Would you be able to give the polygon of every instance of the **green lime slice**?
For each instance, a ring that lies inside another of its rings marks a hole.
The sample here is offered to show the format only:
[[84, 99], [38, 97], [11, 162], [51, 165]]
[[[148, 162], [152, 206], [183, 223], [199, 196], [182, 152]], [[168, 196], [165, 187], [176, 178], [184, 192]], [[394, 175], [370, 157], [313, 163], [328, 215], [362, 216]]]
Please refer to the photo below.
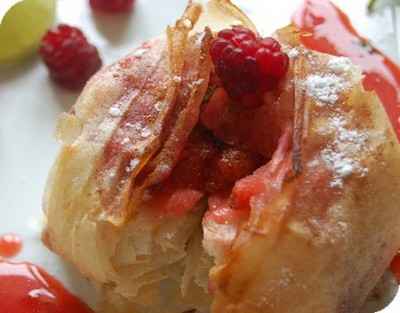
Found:
[[377, 10], [386, 6], [395, 5], [400, 5], [400, 0], [369, 0], [368, 5], [368, 10], [369, 12], [373, 12]]
[[[55, 16], [56, 0], [25, 0], [21, 1], [9, 0], [0, 0], [3, 4], [0, 8], [3, 12], [0, 11], [0, 63], [13, 63], [21, 60], [30, 55], [37, 50], [41, 39], [44, 34], [53, 23]], [[9, 7], [4, 9], [4, 2], [9, 2]]]

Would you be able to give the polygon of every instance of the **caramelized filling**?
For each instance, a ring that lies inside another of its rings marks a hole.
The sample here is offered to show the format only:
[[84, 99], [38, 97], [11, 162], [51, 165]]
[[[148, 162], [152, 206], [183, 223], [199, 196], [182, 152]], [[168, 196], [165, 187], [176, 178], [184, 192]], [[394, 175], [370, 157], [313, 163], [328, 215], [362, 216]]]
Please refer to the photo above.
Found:
[[[202, 106], [199, 120], [186, 143], [177, 163], [167, 178], [160, 183], [150, 187], [146, 192], [144, 201], [146, 207], [154, 209], [160, 214], [181, 216], [199, 207], [197, 204], [203, 199], [208, 199], [208, 208], [205, 218], [210, 219], [219, 224], [236, 224], [241, 220], [248, 218], [252, 201], [257, 201], [257, 197], [268, 197], [283, 180], [291, 168], [291, 127], [283, 128], [292, 117], [291, 109], [292, 102], [287, 99], [281, 99], [279, 89], [273, 92], [266, 97], [263, 105], [257, 108], [246, 108], [230, 98], [221, 86], [208, 86], [213, 91]], [[274, 109], [276, 105], [280, 105], [279, 109]], [[277, 185], [272, 183], [278, 181]]]

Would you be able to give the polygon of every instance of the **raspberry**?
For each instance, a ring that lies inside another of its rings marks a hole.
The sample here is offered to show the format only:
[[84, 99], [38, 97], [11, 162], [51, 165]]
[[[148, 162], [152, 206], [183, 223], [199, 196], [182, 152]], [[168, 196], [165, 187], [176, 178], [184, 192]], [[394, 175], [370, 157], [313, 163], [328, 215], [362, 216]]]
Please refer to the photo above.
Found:
[[280, 44], [274, 38], [262, 38], [258, 36], [250, 30], [240, 26], [235, 26], [231, 29], [226, 29], [219, 32], [216, 39], [213, 42], [210, 52], [215, 68], [217, 74], [221, 80], [224, 87], [233, 99], [241, 100], [242, 105], [253, 107], [259, 105], [261, 101], [256, 101], [256, 96], [274, 89], [287, 72], [289, 61], [288, 56], [282, 52]]
[[90, 0], [90, 4], [91, 6], [94, 10], [98, 10], [107, 13], [121, 13], [130, 11], [132, 9], [134, 2], [134, 0]]
[[67, 88], [72, 89], [77, 89], [82, 88], [89, 78], [101, 67], [102, 63], [97, 50], [94, 46], [89, 43], [83, 33], [77, 28], [62, 24], [55, 29], [48, 31], [43, 38], [39, 52], [44, 62], [47, 66], [51, 77], [54, 81]]

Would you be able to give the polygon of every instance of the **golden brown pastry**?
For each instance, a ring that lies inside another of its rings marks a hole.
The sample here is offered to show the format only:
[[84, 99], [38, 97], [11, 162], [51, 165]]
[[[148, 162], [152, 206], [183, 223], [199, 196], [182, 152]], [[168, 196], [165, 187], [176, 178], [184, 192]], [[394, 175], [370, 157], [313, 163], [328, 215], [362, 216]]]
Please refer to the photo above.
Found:
[[[90, 80], [70, 113], [61, 116], [57, 132], [62, 148], [50, 174], [44, 199], [47, 223], [43, 238], [49, 248], [76, 266], [98, 289], [103, 299], [98, 311], [112, 313], [181, 313], [189, 311], [223, 313], [359, 313], [368, 296], [384, 273], [400, 245], [400, 210], [400, 146], [380, 102], [375, 95], [362, 89], [360, 70], [348, 60], [307, 50], [298, 41], [296, 28], [287, 27], [274, 34], [291, 58], [287, 74], [275, 89], [263, 95], [263, 105], [255, 108], [239, 108], [215, 80], [214, 68], [209, 52], [216, 31], [238, 24], [256, 31], [251, 22], [227, 0], [210, 0], [205, 6], [195, 3], [189, 4], [184, 16], [162, 36], [145, 43], [131, 54], [114, 64], [103, 69]], [[247, 169], [222, 192], [218, 187], [224, 172], [224, 159], [229, 159], [228, 169]], [[214, 102], [228, 107], [215, 125], [205, 112]], [[216, 168], [211, 161], [215, 154], [222, 156]], [[205, 178], [208, 183], [198, 188]]]

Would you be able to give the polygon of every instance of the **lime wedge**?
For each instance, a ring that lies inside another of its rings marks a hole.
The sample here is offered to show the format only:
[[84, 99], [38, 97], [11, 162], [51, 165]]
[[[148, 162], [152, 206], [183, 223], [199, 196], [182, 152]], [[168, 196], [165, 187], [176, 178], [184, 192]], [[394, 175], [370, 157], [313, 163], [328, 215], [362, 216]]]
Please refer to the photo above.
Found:
[[44, 34], [54, 21], [55, 16], [56, 0], [0, 0], [0, 63], [13, 63], [21, 60], [30, 55], [37, 50], [41, 39]]
[[400, 5], [400, 0], [369, 0], [368, 5], [368, 10], [369, 12], [373, 12], [386, 6]]
[[370, 0], [368, 3], [368, 10], [371, 12], [375, 10], [377, 1], [375, 0]]

